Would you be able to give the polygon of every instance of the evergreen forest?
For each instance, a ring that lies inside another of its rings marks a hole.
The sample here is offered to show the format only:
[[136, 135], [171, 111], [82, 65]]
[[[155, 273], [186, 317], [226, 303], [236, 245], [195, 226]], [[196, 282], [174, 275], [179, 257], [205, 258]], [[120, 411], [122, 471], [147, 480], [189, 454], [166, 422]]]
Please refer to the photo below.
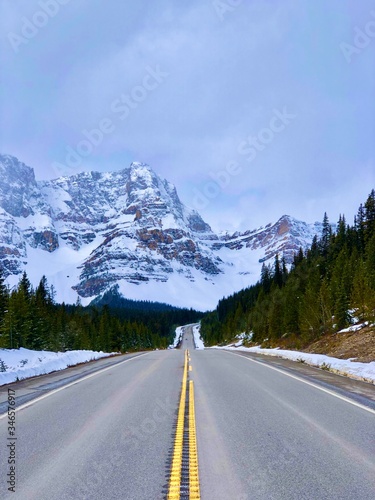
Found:
[[164, 348], [173, 342], [176, 326], [198, 321], [203, 314], [190, 309], [178, 309], [164, 304], [119, 300], [111, 299], [112, 306], [98, 301], [96, 305], [83, 307], [79, 302], [75, 305], [55, 304], [53, 287], [49, 287], [46, 278], [42, 277], [38, 286], [34, 290], [25, 271], [17, 286], [9, 291], [0, 267], [0, 348], [17, 348], [21, 347], [37, 350], [63, 351], [84, 349], [108, 352], [122, 352]]
[[207, 346], [232, 341], [236, 334], [244, 332], [251, 333], [253, 342], [275, 345], [281, 339], [287, 339], [290, 347], [300, 348], [318, 339], [325, 334], [334, 332], [349, 326], [353, 320], [374, 322], [375, 318], [375, 191], [372, 190], [365, 203], [360, 205], [352, 226], [346, 223], [345, 216], [341, 215], [334, 231], [325, 212], [321, 235], [314, 237], [310, 248], [304, 252], [301, 248], [295, 256], [291, 266], [287, 266], [284, 260], [276, 255], [272, 266], [263, 264], [260, 280], [253, 286], [220, 300], [215, 310], [205, 315], [202, 321], [201, 334]]

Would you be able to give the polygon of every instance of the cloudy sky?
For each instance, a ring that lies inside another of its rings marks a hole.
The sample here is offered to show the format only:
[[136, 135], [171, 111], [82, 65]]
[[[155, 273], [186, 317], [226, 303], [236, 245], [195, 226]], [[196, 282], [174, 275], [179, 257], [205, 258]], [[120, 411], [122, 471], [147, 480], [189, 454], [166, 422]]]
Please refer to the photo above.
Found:
[[181, 198], [187, 205], [194, 206], [215, 229], [248, 229], [276, 220], [285, 213], [309, 222], [322, 219], [325, 210], [333, 222], [344, 212], [350, 222], [359, 205], [375, 185], [375, 5], [373, 0], [194, 0], [187, 2], [167, 0], [0, 0], [1, 36], [0, 152], [16, 156], [34, 169], [37, 179], [48, 179], [85, 170], [120, 170], [134, 161], [147, 162], [160, 175], [176, 185]]

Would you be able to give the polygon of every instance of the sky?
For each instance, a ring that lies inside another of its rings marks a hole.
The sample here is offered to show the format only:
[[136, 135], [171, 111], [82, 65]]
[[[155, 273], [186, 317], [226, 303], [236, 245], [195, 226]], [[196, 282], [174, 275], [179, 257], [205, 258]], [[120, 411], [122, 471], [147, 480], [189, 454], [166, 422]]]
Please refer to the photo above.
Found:
[[286, 214], [308, 222], [321, 221], [326, 210], [332, 223], [343, 213], [351, 224], [359, 205], [375, 186], [375, 4], [373, 0], [195, 0], [184, 2], [168, 0], [139, 1], [106, 0], [0, 0], [0, 153], [13, 155], [34, 169], [37, 180], [50, 179], [86, 170], [111, 171], [127, 168], [132, 161], [146, 162], [161, 176], [175, 184], [182, 201], [197, 210], [215, 230], [253, 230]]

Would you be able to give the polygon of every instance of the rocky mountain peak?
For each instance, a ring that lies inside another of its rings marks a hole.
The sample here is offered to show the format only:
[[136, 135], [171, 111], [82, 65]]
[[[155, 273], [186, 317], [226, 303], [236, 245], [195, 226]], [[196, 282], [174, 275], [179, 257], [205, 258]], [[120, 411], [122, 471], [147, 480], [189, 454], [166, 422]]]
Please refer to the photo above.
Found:
[[7, 276], [18, 275], [25, 269], [36, 283], [44, 273], [58, 292], [57, 301], [76, 302], [77, 294], [87, 303], [116, 284], [126, 297], [136, 299], [161, 300], [175, 304], [201, 308], [214, 306], [221, 297], [254, 283], [259, 278], [260, 262], [271, 260], [277, 252], [290, 263], [300, 246], [307, 248], [320, 225], [308, 225], [285, 214], [274, 224], [241, 233], [216, 235], [198, 213], [182, 203], [174, 185], [158, 176], [150, 166], [141, 162], [133, 162], [129, 167], [113, 172], [84, 172], [48, 181], [35, 181], [34, 170], [11, 156], [0, 156], [0, 262]]
[[37, 195], [37, 187], [34, 172], [34, 170], [18, 160], [17, 158], [9, 155], [0, 155], [0, 205], [5, 211], [14, 216], [22, 216], [26, 217], [33, 212], [32, 206], [32, 197]]
[[138, 162], [134, 162], [130, 165], [127, 184], [126, 188], [130, 204], [148, 204], [151, 209], [152, 205], [156, 210], [165, 207], [170, 200], [165, 198], [169, 198], [162, 181], [151, 168], [146, 164]]
[[142, 184], [144, 188], [151, 187], [156, 184], [156, 180], [157, 176], [153, 170], [148, 164], [140, 162], [132, 162], [129, 168], [130, 174], [130, 180], [141, 185]]
[[0, 166], [1, 178], [5, 180], [12, 181], [17, 181], [20, 179], [24, 180], [25, 182], [35, 184], [35, 179], [34, 170], [30, 167], [19, 161], [16, 157], [9, 155], [4, 155], [0, 154]]

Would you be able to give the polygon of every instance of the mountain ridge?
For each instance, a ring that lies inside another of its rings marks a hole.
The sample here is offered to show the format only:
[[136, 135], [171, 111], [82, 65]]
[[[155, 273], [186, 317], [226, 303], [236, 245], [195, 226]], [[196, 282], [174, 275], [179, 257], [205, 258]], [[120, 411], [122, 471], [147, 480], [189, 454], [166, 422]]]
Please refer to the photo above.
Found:
[[261, 263], [270, 261], [278, 252], [289, 264], [300, 247], [307, 248], [311, 243], [313, 236], [321, 231], [321, 223], [308, 224], [285, 214], [274, 224], [243, 232], [216, 234], [195, 209], [189, 208], [182, 203], [174, 185], [159, 177], [149, 165], [134, 161], [130, 166], [116, 172], [83, 172], [47, 181], [36, 181], [33, 169], [10, 155], [0, 155], [0, 262], [11, 285], [25, 268], [33, 282], [45, 274], [57, 291], [57, 299], [72, 303], [80, 296], [86, 304], [116, 285], [126, 298], [140, 300], [159, 300], [178, 306], [189, 306], [204, 309], [215, 305], [219, 298], [254, 283], [259, 277]]

